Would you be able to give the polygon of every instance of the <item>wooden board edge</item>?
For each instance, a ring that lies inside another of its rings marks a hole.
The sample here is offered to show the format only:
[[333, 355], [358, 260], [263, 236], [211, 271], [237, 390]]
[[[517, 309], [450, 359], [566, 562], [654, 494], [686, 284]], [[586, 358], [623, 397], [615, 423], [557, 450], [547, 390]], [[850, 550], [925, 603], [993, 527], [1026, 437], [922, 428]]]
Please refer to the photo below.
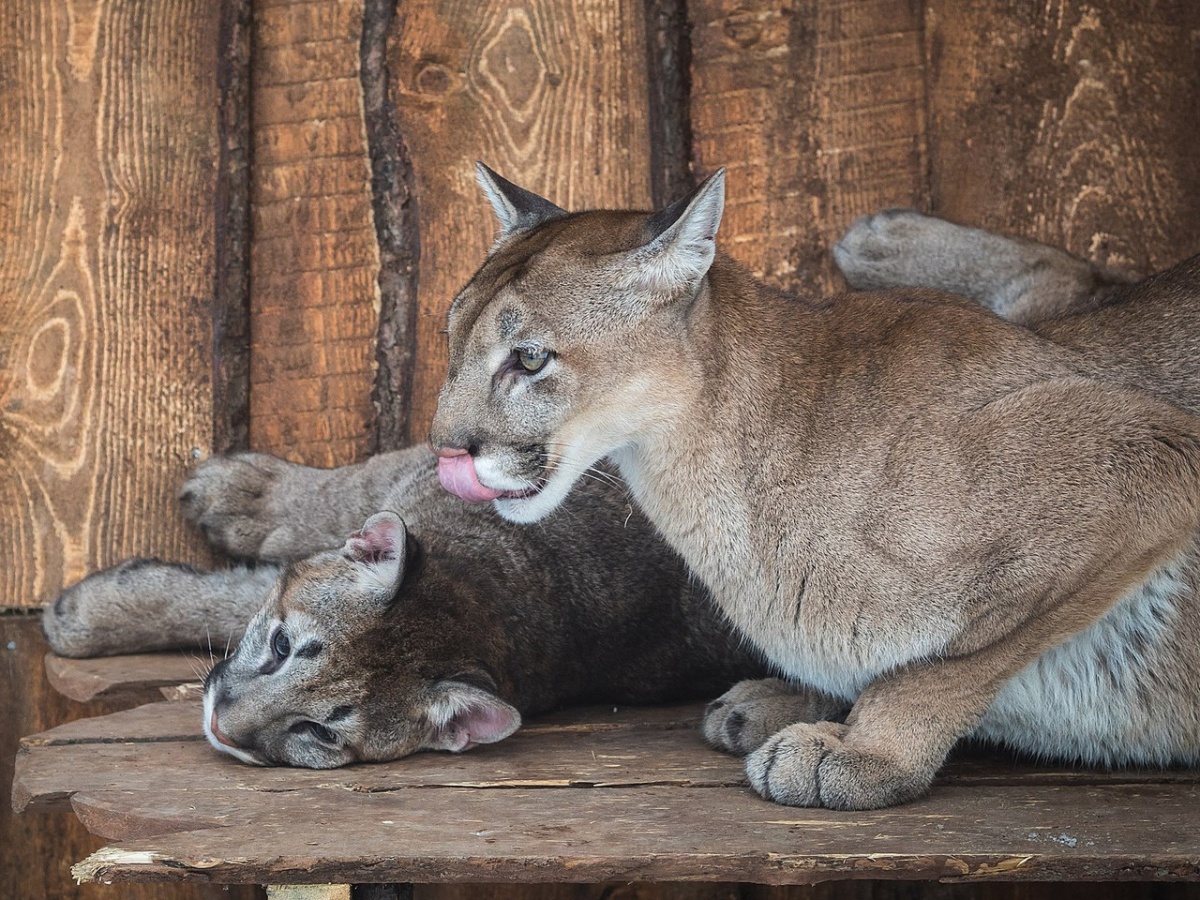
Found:
[[1066, 865], [1047, 854], [964, 853], [951, 856], [895, 856], [872, 853], [794, 857], [729, 858], [701, 853], [667, 860], [656, 856], [577, 862], [538, 856], [503, 861], [451, 858], [364, 860], [356, 867], [322, 867], [317, 860], [274, 859], [269, 870], [243, 860], [195, 856], [186, 859], [149, 849], [103, 848], [71, 868], [78, 883], [171, 882], [306, 884], [349, 883], [457, 883], [592, 884], [604, 882], [736, 882], [772, 885], [811, 885], [829, 881], [878, 880], [913, 880], [953, 882], [1023, 882], [1194, 881], [1200, 878], [1200, 862], [1167, 856], [1129, 860], [1102, 857]]

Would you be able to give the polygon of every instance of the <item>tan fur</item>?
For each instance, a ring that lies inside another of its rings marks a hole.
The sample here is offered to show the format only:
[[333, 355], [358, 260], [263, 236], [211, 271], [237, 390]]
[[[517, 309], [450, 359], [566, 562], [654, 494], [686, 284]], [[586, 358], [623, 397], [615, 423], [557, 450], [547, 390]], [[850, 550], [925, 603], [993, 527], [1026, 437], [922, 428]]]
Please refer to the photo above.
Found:
[[[553, 212], [510, 229], [450, 312], [450, 370], [433, 428], [434, 447], [469, 448], [482, 484], [505, 491], [536, 484], [536, 494], [498, 498], [495, 508], [513, 521], [536, 521], [558, 506], [584, 467], [605, 456], [615, 461], [645, 512], [711, 590], [726, 613], [788, 678], [854, 703], [846, 722], [797, 722], [772, 735], [747, 758], [749, 780], [764, 796], [791, 804], [871, 809], [924, 794], [953, 743], [978, 728], [1017, 747], [1112, 762], [1199, 760], [1200, 730], [1194, 714], [1164, 715], [1152, 695], [1159, 682], [1181, 684], [1184, 697], [1200, 696], [1200, 642], [1169, 640], [1197, 619], [1196, 596], [1185, 575], [1200, 514], [1200, 419], [1104, 377], [1103, 362], [1047, 342], [966, 302], [916, 290], [811, 301], [781, 296], [711, 249], [724, 197], [719, 174], [687, 201], [657, 215]], [[1060, 710], [1038, 702], [1078, 657], [1086, 686], [1079, 700], [1103, 747], [1083, 754]], [[552, 364], [532, 378], [498, 369], [517, 345], [551, 351]], [[1154, 666], [1122, 666], [1104, 653], [1138, 641]], [[1130, 679], [1127, 692], [1090, 691], [1106, 674]], [[1105, 702], [1121, 696], [1105, 728]], [[1131, 719], [1153, 733], [1130, 734]]]

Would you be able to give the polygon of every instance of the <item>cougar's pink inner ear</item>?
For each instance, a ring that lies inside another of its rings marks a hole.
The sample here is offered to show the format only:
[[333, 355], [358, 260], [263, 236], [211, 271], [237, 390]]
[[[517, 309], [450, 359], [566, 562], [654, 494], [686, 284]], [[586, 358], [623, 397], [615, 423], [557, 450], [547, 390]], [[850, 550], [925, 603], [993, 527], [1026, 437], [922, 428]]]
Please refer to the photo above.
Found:
[[406, 539], [406, 529], [402, 520], [393, 513], [385, 512], [370, 517], [361, 530], [349, 536], [344, 549], [348, 556], [358, 562], [376, 564], [392, 561], [403, 562]]
[[435, 726], [433, 742], [436, 747], [454, 752], [461, 752], [479, 744], [493, 743], [508, 737], [520, 727], [521, 717], [518, 710], [498, 697], [482, 690], [451, 682], [446, 684], [447, 693], [430, 709], [430, 716]]

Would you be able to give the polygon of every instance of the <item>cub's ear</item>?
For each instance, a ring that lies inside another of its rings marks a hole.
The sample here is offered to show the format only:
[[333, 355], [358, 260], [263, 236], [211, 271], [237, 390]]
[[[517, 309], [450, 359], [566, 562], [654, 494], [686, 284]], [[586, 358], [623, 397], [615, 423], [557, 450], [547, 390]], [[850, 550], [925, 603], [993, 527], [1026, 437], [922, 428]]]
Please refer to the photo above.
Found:
[[460, 752], [479, 744], [493, 743], [508, 737], [521, 726], [521, 717], [518, 710], [488, 690], [451, 679], [442, 681], [435, 686], [435, 694], [426, 714], [434, 729], [427, 748]]
[[721, 168], [691, 193], [652, 216], [647, 225], [648, 241], [632, 252], [626, 280], [628, 287], [649, 293], [661, 303], [690, 293], [708, 271], [715, 256], [715, 238], [723, 214], [725, 190], [725, 169]]
[[476, 179], [491, 205], [499, 223], [501, 239], [522, 231], [528, 230], [546, 221], [566, 215], [566, 211], [547, 200], [506, 180], [481, 162], [476, 162]]
[[375, 514], [368, 519], [361, 530], [350, 535], [342, 549], [343, 556], [357, 564], [355, 574], [361, 586], [375, 593], [380, 593], [382, 602], [390, 602], [399, 586], [404, 573], [407, 545], [407, 531], [403, 520], [393, 512], [387, 511]]

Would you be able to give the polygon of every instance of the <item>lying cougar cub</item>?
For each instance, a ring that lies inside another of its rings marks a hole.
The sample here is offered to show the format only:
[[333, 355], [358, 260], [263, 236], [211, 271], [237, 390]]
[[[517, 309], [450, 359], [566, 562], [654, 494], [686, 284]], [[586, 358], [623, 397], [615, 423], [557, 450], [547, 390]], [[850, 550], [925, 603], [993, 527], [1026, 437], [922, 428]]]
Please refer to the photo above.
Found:
[[[214, 668], [206, 681], [204, 731], [215, 747], [247, 762], [323, 768], [361, 760], [385, 760], [428, 749], [462, 750], [509, 736], [523, 715], [581, 701], [646, 703], [705, 696], [764, 670], [640, 515], [634, 515], [612, 486], [594, 480], [544, 529], [513, 529], [486, 510], [468, 507], [439, 489], [428, 449], [411, 449], [336, 470], [315, 470], [256, 453], [215, 459], [201, 465], [182, 491], [185, 510], [217, 547], [240, 556], [279, 560], [314, 554], [288, 565], [205, 573], [152, 560], [139, 560], [93, 575], [63, 593], [45, 616], [45, 631], [56, 653], [87, 656], [235, 639], [254, 616], [234, 654]], [[376, 514], [342, 545], [349, 523], [380, 507], [398, 511]]]
[[729, 708], [780, 694], [775, 684], [741, 686], [714, 708], [705, 730], [727, 749], [748, 752], [747, 775], [760, 794], [780, 802], [848, 809], [886, 806], [923, 795], [954, 742], [974, 732], [1029, 751], [1110, 763], [1200, 761], [1200, 612], [1189, 555], [1200, 518], [1200, 419], [1121, 383], [1128, 373], [1102, 351], [1083, 353], [1046, 341], [963, 300], [917, 290], [805, 300], [770, 290], [713, 247], [725, 200], [723, 172], [711, 177], [693, 195], [654, 215], [603, 211], [569, 214], [480, 167], [480, 180], [501, 223], [501, 238], [449, 313], [450, 366], [433, 429], [442, 485], [468, 500], [489, 500], [512, 522], [538, 522], [559, 506], [586, 467], [606, 456], [615, 461], [648, 516], [713, 592], [727, 614], [788, 678], [853, 705], [844, 722], [799, 694], [786, 699], [790, 722], [729, 723]]

